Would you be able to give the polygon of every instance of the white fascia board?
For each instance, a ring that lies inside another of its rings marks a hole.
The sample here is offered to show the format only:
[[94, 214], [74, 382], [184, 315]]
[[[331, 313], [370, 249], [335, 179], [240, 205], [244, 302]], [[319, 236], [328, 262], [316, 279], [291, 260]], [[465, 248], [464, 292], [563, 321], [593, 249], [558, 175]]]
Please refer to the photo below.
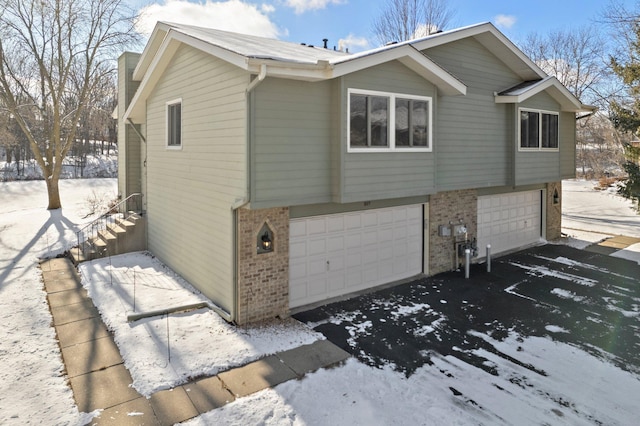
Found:
[[170, 28], [169, 26], [161, 22], [158, 22], [155, 27], [140, 57], [140, 59], [134, 70], [132, 79], [135, 81], [141, 81], [146, 73], [150, 65], [161, 46]]
[[179, 47], [180, 43], [170, 37], [165, 37], [162, 44], [150, 64], [147, 72], [144, 76], [124, 115], [124, 120], [131, 119], [137, 123], [144, 122], [146, 113], [145, 112], [146, 99], [154, 88], [171, 59]]
[[467, 86], [447, 71], [410, 45], [401, 45], [396, 48], [391, 48], [387, 50], [379, 51], [373, 54], [345, 60], [340, 62], [334, 62], [331, 77], [334, 78], [369, 68], [381, 64], [392, 61], [397, 60], [423, 77], [434, 84], [446, 95], [466, 95]]
[[589, 106], [583, 105], [575, 96], [554, 77], [550, 76], [536, 84], [524, 90], [520, 93], [516, 95], [495, 95], [495, 103], [521, 103], [534, 96], [544, 91], [548, 91], [549, 95], [553, 97], [560, 105], [563, 111], [571, 111], [575, 112], [588, 111], [592, 109], [584, 109]]
[[327, 61], [319, 61], [315, 64], [292, 62], [272, 59], [250, 58], [247, 61], [247, 71], [253, 74], [259, 74], [262, 65], [268, 66], [268, 76], [271, 77], [314, 82], [332, 78], [331, 69]]

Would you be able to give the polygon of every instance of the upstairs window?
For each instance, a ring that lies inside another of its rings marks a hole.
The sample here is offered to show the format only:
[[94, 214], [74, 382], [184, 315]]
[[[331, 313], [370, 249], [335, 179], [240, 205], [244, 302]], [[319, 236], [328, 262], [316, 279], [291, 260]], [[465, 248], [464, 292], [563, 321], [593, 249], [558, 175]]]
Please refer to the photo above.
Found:
[[349, 93], [348, 152], [431, 151], [431, 98], [425, 97], [379, 92], [354, 90], [350, 89]]
[[558, 113], [533, 110], [528, 110], [520, 109], [520, 143], [519, 145], [521, 150], [557, 150], [559, 146], [559, 117]]
[[167, 147], [172, 148], [181, 148], [182, 144], [181, 137], [181, 100], [167, 102], [166, 110], [167, 118]]

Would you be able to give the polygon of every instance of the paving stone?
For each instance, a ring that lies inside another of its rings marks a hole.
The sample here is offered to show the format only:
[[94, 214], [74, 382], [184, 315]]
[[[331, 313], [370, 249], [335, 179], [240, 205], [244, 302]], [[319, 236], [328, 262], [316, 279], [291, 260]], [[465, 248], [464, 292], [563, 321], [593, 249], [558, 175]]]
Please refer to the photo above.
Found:
[[70, 271], [75, 269], [73, 265], [68, 258], [55, 258], [49, 259], [41, 262], [40, 266], [43, 271], [51, 271], [66, 270]]
[[127, 369], [121, 364], [119, 364], [102, 370], [69, 378], [79, 411], [88, 413], [94, 410], [112, 407], [139, 398], [140, 394], [131, 387], [132, 379]]
[[62, 347], [62, 353], [68, 376], [73, 377], [95, 371], [123, 363], [121, 356], [117, 347], [110, 337], [104, 337], [95, 340], [66, 347]]
[[56, 326], [56, 331], [61, 348], [91, 341], [99, 338], [111, 336], [107, 328], [99, 317], [90, 318]]
[[157, 426], [161, 424], [156, 417], [149, 401], [143, 397], [142, 397], [117, 405], [102, 411], [99, 416], [93, 419], [89, 424], [98, 426], [103, 425], [126, 426], [144, 426], [148, 425]]
[[60, 280], [69, 279], [78, 279], [78, 276], [75, 270], [60, 269], [62, 270], [42, 271], [43, 280], [46, 281]]
[[71, 322], [78, 321], [90, 318], [100, 318], [99, 313], [90, 299], [85, 299], [78, 303], [55, 307], [51, 307], [51, 311], [54, 325], [62, 325]]
[[224, 387], [222, 382], [219, 378], [214, 376], [214, 377], [203, 378], [191, 383], [182, 386], [185, 390], [188, 396], [193, 403], [198, 412], [201, 414], [223, 406], [235, 400], [234, 396], [229, 390]]
[[180, 386], [173, 389], [160, 391], [152, 395], [149, 400], [159, 424], [163, 426], [168, 426], [188, 420], [200, 414], [190, 399], [183, 387]]
[[57, 307], [69, 305], [82, 302], [88, 298], [86, 290], [82, 289], [78, 289], [74, 290], [70, 290], [62, 291], [51, 293], [47, 295], [50, 307]]
[[275, 356], [270, 356], [247, 365], [217, 375], [227, 388], [237, 397], [245, 396], [292, 379], [297, 378], [296, 373], [284, 364], [280, 359]]
[[328, 340], [319, 340], [310, 345], [306, 345], [276, 354], [285, 364], [300, 376], [305, 374], [343, 361], [350, 357], [349, 353], [343, 350]]
[[80, 280], [77, 278], [68, 277], [60, 279], [44, 279], [45, 289], [47, 293], [52, 293], [69, 290], [77, 290], [82, 288]]

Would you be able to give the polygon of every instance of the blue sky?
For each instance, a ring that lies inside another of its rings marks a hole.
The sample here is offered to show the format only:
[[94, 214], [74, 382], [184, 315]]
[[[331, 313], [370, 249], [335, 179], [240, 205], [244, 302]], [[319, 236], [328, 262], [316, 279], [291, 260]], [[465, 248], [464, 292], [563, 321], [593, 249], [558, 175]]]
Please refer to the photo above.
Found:
[[[380, 13], [385, 1], [381, 0], [266, 0], [260, 1], [242, 0], [127, 0], [133, 8], [144, 12], [144, 18], [141, 22], [140, 30], [149, 32], [156, 20], [162, 20], [186, 23], [310, 44], [321, 45], [323, 37], [329, 39], [329, 47], [347, 47], [353, 52], [375, 47], [377, 43], [371, 30], [372, 22]], [[552, 30], [568, 29], [586, 25], [598, 25], [596, 21], [608, 5], [610, 0], [544, 0], [528, 1], [506, 0], [446, 0], [454, 14], [450, 28], [490, 21], [516, 43], [532, 32], [545, 34]], [[636, 0], [616, 0], [631, 8]]]

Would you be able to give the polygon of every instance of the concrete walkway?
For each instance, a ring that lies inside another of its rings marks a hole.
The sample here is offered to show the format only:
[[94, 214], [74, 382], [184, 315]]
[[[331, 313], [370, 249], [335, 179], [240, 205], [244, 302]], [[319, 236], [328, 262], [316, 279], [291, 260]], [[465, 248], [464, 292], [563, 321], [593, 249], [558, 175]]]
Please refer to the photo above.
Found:
[[350, 355], [327, 340], [318, 341], [314, 343], [266, 357], [241, 367], [223, 372], [215, 376], [202, 378], [175, 388], [155, 393], [148, 399], [138, 393], [132, 386], [133, 382], [110, 332], [103, 323], [97, 310], [88, 296], [72, 263], [67, 258], [56, 258], [41, 263], [44, 284], [68, 377], [79, 411], [88, 413], [98, 409], [103, 411], [90, 423], [98, 425], [170, 425], [184, 421], [222, 406], [239, 398], [292, 379], [299, 379], [309, 372], [339, 363], [347, 359]]

